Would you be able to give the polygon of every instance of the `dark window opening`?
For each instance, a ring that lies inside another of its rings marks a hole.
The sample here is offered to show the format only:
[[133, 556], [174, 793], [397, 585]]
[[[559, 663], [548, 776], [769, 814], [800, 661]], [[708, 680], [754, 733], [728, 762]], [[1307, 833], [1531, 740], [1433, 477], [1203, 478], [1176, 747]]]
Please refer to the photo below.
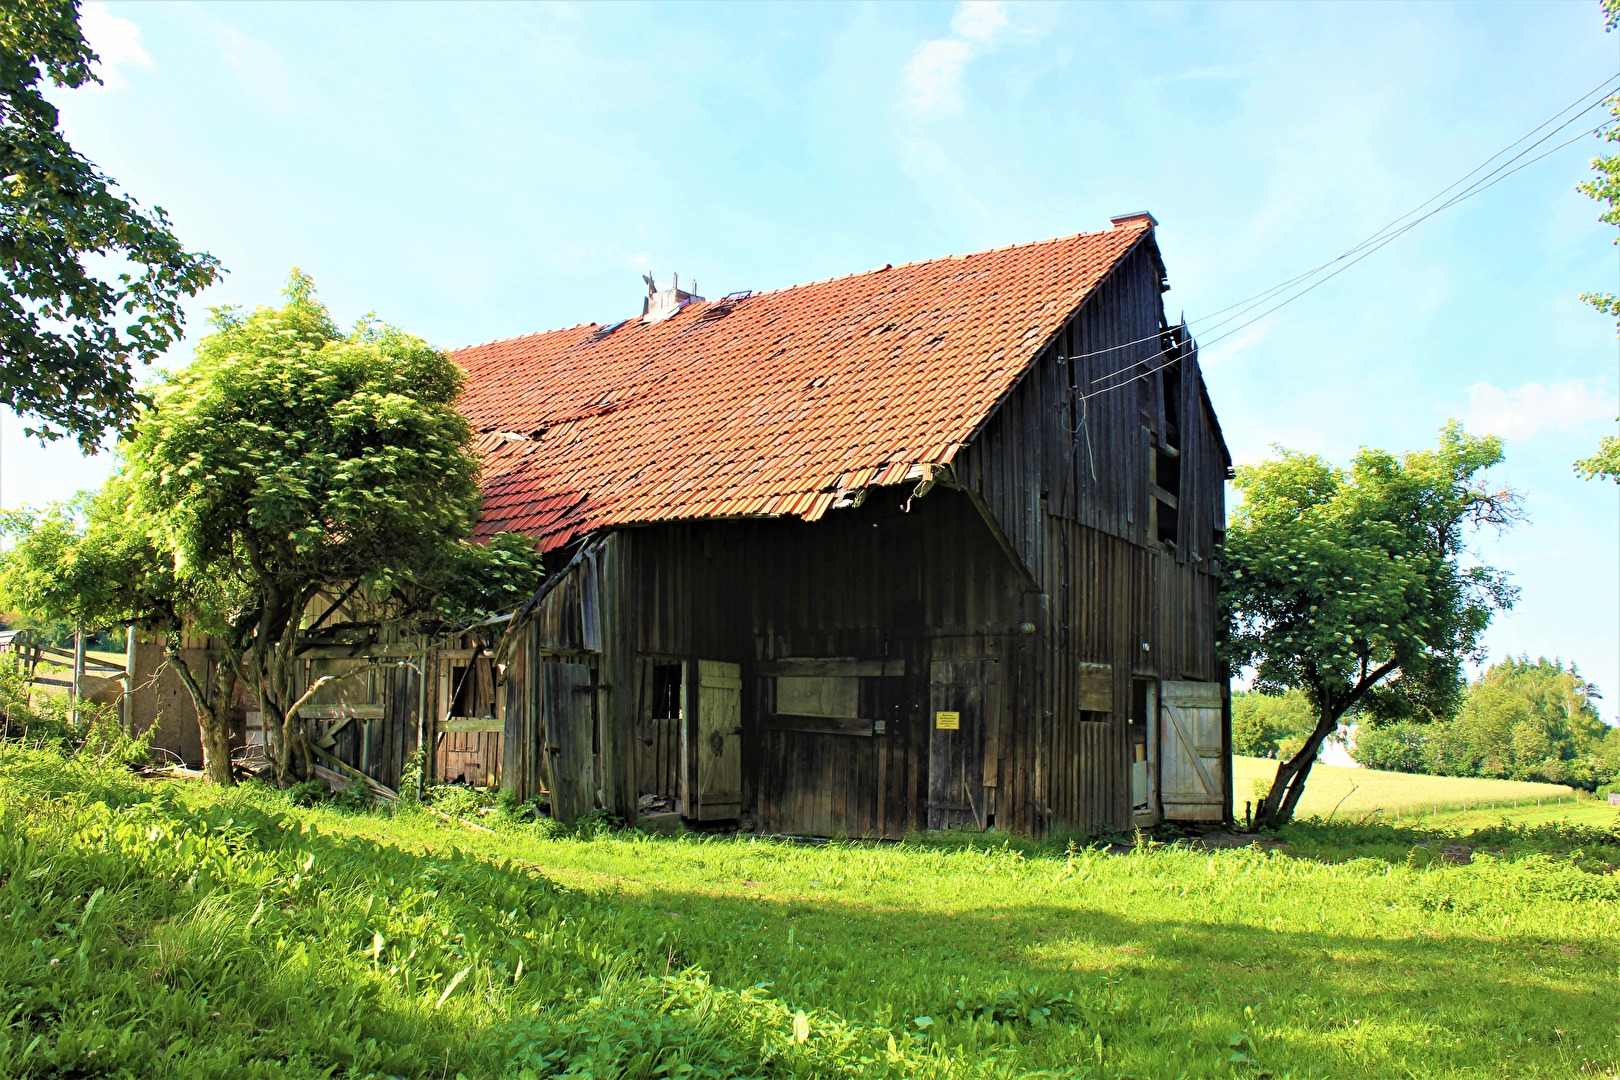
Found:
[[[647, 661], [644, 676], [645, 696], [644, 711], [637, 725], [636, 774], [638, 781], [638, 812], [644, 815], [677, 811], [680, 781], [685, 666], [679, 662]], [[600, 740], [599, 731], [593, 725], [593, 742]]]
[[1128, 734], [1132, 803], [1134, 808], [1141, 809], [1147, 806], [1150, 798], [1147, 762], [1150, 737], [1150, 726], [1155, 720], [1156, 681], [1149, 678], [1133, 678], [1131, 688]]
[[1181, 474], [1181, 455], [1175, 450], [1162, 446], [1155, 447], [1155, 460], [1154, 464], [1155, 482], [1158, 486], [1173, 496], [1179, 497]]
[[1181, 429], [1181, 371], [1178, 363], [1171, 363], [1162, 370], [1163, 413], [1165, 421], [1165, 429], [1161, 436], [1169, 446], [1179, 446]]
[[1105, 723], [1109, 721], [1110, 717], [1110, 713], [1103, 711], [1079, 710], [1079, 718], [1082, 723]]
[[494, 685], [494, 660], [489, 657], [480, 657], [470, 661], [453, 662], [451, 669], [452, 706], [450, 716], [473, 718], [493, 718], [495, 698]]
[[1179, 505], [1181, 497], [1182, 460], [1178, 450], [1161, 439], [1152, 449], [1150, 497], [1153, 503], [1150, 508], [1151, 538], [1173, 550], [1179, 540]]
[[1161, 502], [1157, 508], [1155, 528], [1156, 532], [1155, 539], [1168, 548], [1173, 548], [1177, 545], [1179, 523], [1177, 510]]
[[654, 663], [653, 669], [652, 707], [651, 720], [679, 720], [682, 714], [681, 692], [683, 682], [682, 665], [678, 663]]

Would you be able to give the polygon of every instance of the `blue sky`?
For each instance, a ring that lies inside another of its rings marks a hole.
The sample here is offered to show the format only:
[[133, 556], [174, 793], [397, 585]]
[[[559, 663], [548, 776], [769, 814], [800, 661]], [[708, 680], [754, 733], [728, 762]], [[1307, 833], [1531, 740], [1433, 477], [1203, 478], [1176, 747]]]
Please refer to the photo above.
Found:
[[[293, 264], [308, 272], [342, 321], [370, 311], [448, 347], [639, 312], [642, 271], [677, 272], [709, 296], [1106, 227], [1109, 215], [1146, 208], [1157, 216], [1173, 289], [1166, 302], [1195, 320], [1337, 254], [1425, 199], [1620, 68], [1620, 35], [1603, 34], [1596, 0], [1573, 3], [1287, 5], [827, 4], [675, 5], [87, 4], [84, 24], [103, 57], [107, 86], [57, 95], [72, 141], [143, 202], [164, 206], [185, 242], [221, 257], [231, 274], [195, 304], [194, 336], [209, 304], [270, 302]], [[1614, 427], [1620, 356], [1613, 325], [1578, 303], [1579, 292], [1617, 287], [1620, 257], [1593, 204], [1575, 190], [1597, 145], [1575, 144], [1428, 222], [1313, 293], [1204, 351], [1207, 378], [1235, 456], [1254, 460], [1274, 442], [1344, 460], [1359, 446], [1422, 447], [1449, 416], [1508, 440], [1502, 478], [1526, 493], [1531, 522], [1508, 536], [1480, 538], [1479, 554], [1515, 574], [1524, 598], [1490, 633], [1491, 650], [1573, 657], [1606, 693], [1605, 714], [1620, 706], [1620, 491], [1573, 478], [1569, 464]], [[0, 503], [44, 502], [99, 483], [108, 461], [27, 442], [9, 415], [0, 429]]]

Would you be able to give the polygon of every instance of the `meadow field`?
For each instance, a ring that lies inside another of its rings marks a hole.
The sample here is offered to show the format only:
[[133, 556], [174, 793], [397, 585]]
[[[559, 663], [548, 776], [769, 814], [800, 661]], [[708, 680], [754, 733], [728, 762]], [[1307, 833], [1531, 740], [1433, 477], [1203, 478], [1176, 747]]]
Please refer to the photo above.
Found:
[[[1339, 820], [1441, 818], [1451, 825], [1465, 819], [1470, 825], [1494, 822], [1506, 816], [1509, 820], [1540, 823], [1565, 820], [1583, 824], [1610, 826], [1620, 817], [1620, 811], [1566, 786], [1495, 779], [1432, 776], [1318, 764], [1313, 767], [1298, 808], [1299, 815]], [[1258, 804], [1260, 787], [1275, 776], [1276, 760], [1234, 756], [1234, 788], [1237, 816], [1242, 819], [1245, 799]]]
[[138, 780], [114, 763], [0, 745], [0, 1077], [1138, 1077], [1561, 1077], [1614, 1074], [1620, 1063], [1613, 993], [1620, 952], [1620, 834], [1591, 828], [1506, 826], [1472, 833], [1304, 822], [1278, 836], [1281, 845], [1210, 849], [1194, 841], [1103, 846], [957, 836], [884, 844], [801, 844], [746, 837], [655, 837], [590, 823], [574, 832], [487, 815], [493, 833], [467, 829], [407, 808], [394, 813], [297, 807], [263, 786], [223, 792], [190, 782]]

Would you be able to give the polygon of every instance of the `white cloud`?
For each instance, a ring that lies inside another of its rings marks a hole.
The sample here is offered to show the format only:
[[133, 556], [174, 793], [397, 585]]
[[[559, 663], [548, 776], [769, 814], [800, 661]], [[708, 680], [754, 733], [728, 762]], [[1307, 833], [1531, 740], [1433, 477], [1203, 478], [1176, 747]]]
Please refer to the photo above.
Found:
[[983, 50], [993, 47], [1009, 25], [1009, 8], [1005, 0], [961, 0], [952, 18], [950, 36], [927, 40], [919, 45], [904, 68], [903, 77], [907, 106], [916, 112], [955, 111], [961, 107], [961, 82], [967, 64]]
[[961, 107], [960, 86], [962, 73], [972, 54], [971, 46], [960, 40], [947, 38], [927, 41], [920, 45], [906, 66], [905, 79], [909, 105], [917, 111], [954, 110]]
[[1483, 382], [1469, 387], [1465, 426], [1476, 433], [1494, 434], [1506, 439], [1525, 440], [1545, 431], [1562, 431], [1599, 421], [1613, 420], [1620, 405], [1614, 397], [1587, 385], [1583, 380], [1575, 379], [1550, 384], [1528, 383], [1508, 390]]
[[1007, 6], [1004, 0], [963, 0], [958, 6], [951, 22], [951, 30], [957, 37], [970, 41], [989, 43], [1008, 25], [1009, 18]]
[[120, 68], [127, 66], [151, 68], [155, 63], [142, 45], [140, 27], [131, 20], [112, 14], [103, 3], [92, 2], [85, 5], [80, 18], [81, 29], [89, 45], [99, 56], [98, 74], [109, 89], [126, 85]]

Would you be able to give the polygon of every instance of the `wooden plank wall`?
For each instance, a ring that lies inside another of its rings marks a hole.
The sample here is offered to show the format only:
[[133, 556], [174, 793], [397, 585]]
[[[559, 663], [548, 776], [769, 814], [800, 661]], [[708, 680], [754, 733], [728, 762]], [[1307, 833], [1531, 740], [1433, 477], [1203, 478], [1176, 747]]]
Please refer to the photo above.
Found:
[[540, 665], [550, 660], [568, 660], [586, 665], [599, 680], [600, 655], [586, 645], [600, 646], [600, 640], [587, 643], [585, 617], [587, 596], [594, 608], [598, 589], [588, 579], [598, 576], [598, 561], [581, 557], [563, 566], [548, 578], [545, 594], [523, 617], [508, 651], [504, 675], [506, 728], [502, 735], [503, 785], [510, 787], [519, 798], [526, 799], [549, 794], [551, 784], [547, 759]]
[[[373, 676], [383, 711], [381, 719], [373, 722], [369, 757], [361, 754], [366, 745], [360, 720], [353, 721], [338, 733], [332, 752], [343, 761], [361, 770], [385, 786], [397, 790], [409, 759], [418, 746], [418, 718], [421, 684], [418, 669], [422, 663], [420, 652], [414, 652], [409, 665], [386, 659]], [[339, 686], [336, 693], [322, 695], [321, 702], [364, 701], [373, 697], [354, 684], [346, 683]], [[336, 673], [364, 661], [311, 662], [311, 677], [327, 672]], [[386, 635], [386, 644], [397, 645], [401, 641]]]
[[[803, 831], [897, 836], [921, 823], [926, 799], [928, 670], [932, 655], [1011, 658], [1019, 621], [1025, 618], [1024, 585], [972, 505], [960, 494], [940, 486], [904, 510], [909, 488], [874, 490], [862, 508], [835, 512], [814, 525], [794, 520], [677, 523], [620, 532], [614, 537], [627, 574], [620, 611], [629, 620], [624, 635], [640, 658], [723, 660], [743, 665], [744, 800], [763, 829], [781, 829], [790, 818]], [[843, 657], [899, 661], [905, 676], [887, 679], [873, 708], [887, 724], [883, 735], [863, 736], [769, 729], [761, 723], [764, 681], [754, 670], [759, 663], [790, 657]], [[1027, 829], [1034, 810], [1020, 814], [1015, 806], [1033, 794], [1014, 779], [1003, 824]], [[642, 757], [629, 755], [622, 784], [630, 796], [658, 785], [631, 774]], [[627, 747], [638, 720], [632, 709], [618, 736]], [[1020, 744], [1019, 731], [1003, 736], [1003, 751]], [[1031, 683], [1008, 675], [1011, 689]]]
[[[1128, 712], [1133, 674], [1172, 679], [1217, 679], [1216, 536], [1223, 529], [1226, 458], [1193, 350], [1164, 325], [1157, 251], [1146, 241], [1093, 294], [955, 462], [956, 480], [979, 495], [1040, 587], [1045, 601], [1037, 708], [1048, 730], [1035, 732], [1035, 745], [1019, 747], [1016, 770], [1042, 779], [1037, 797], [1052, 828], [1127, 828], [1130, 822]], [[1153, 369], [1175, 358], [1179, 372], [1181, 477], [1176, 551], [1170, 554], [1148, 535], [1152, 444], [1166, 428], [1165, 391], [1178, 382]], [[1079, 718], [1080, 663], [1112, 665], [1114, 709], [1106, 723]]]

